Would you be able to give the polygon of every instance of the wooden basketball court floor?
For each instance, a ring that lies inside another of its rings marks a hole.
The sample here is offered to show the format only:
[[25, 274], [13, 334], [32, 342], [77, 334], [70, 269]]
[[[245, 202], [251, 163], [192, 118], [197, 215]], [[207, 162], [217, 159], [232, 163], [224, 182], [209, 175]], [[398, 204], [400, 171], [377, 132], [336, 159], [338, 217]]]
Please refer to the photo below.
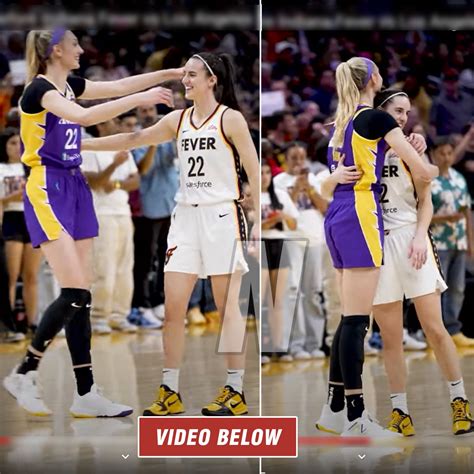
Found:
[[[0, 473], [109, 473], [137, 473], [154, 472], [178, 474], [191, 471], [216, 473], [257, 473], [259, 469], [258, 459], [138, 459], [136, 446], [137, 418], [153, 399], [160, 380], [163, 361], [161, 331], [150, 331], [132, 335], [93, 336], [93, 356], [95, 380], [109, 398], [133, 406], [134, 412], [130, 417], [117, 419], [75, 419], [70, 416], [68, 410], [72, 402], [74, 383], [70, 359], [65, 339], [56, 339], [48, 350], [40, 369], [45, 400], [54, 413], [51, 418], [35, 417], [27, 414], [2, 387], [0, 391]], [[200, 415], [201, 407], [216, 398], [218, 388], [224, 385], [226, 374], [223, 357], [216, 354], [218, 332], [207, 327], [190, 327], [188, 331], [185, 363], [180, 375], [180, 390], [187, 410], [185, 415], [192, 416]], [[259, 364], [255, 330], [249, 332], [247, 359], [244, 387], [250, 415], [259, 415]], [[23, 356], [27, 343], [15, 344], [0, 344], [0, 375], [2, 379]]]
[[[455, 437], [451, 432], [451, 410], [449, 402], [448, 390], [431, 351], [423, 352], [406, 352], [409, 375], [408, 402], [415, 426], [416, 436], [395, 442], [366, 445], [335, 445], [344, 439], [329, 434], [323, 435], [315, 429], [314, 425], [327, 398], [328, 360], [272, 364], [262, 368], [262, 415], [297, 415], [299, 419], [299, 457], [295, 459], [262, 459], [262, 471], [268, 474], [281, 473], [374, 473], [391, 474], [414, 473], [447, 474], [474, 474], [474, 433]], [[391, 412], [388, 386], [381, 357], [366, 357], [364, 372], [365, 400], [370, 413], [385, 425]], [[474, 403], [474, 348], [459, 351], [467, 395]]]

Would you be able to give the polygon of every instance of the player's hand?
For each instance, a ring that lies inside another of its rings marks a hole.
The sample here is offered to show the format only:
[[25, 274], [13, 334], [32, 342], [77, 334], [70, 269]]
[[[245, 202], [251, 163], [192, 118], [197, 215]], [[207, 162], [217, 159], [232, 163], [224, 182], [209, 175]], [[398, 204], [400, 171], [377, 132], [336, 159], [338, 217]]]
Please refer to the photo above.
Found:
[[427, 148], [427, 146], [425, 138], [420, 134], [415, 133], [411, 133], [409, 137], [407, 139], [408, 141], [413, 147], [419, 155], [423, 155], [425, 152]]
[[127, 151], [121, 151], [117, 153], [116, 153], [114, 157], [114, 164], [117, 168], [118, 167], [123, 164], [127, 161], [129, 156]]
[[333, 179], [335, 179], [338, 184], [349, 184], [354, 183], [362, 177], [363, 173], [355, 166], [350, 166], [346, 167], [343, 163], [344, 163], [345, 155], [342, 155], [338, 163], [336, 170], [332, 173]]
[[164, 104], [173, 109], [174, 105], [173, 94], [171, 90], [166, 88], [160, 87], [156, 87], [143, 92], [138, 94], [140, 99], [139, 104], [143, 106], [153, 104]]
[[184, 71], [184, 67], [182, 67], [178, 68], [170, 69], [169, 71], [171, 79], [169, 80], [181, 80], [184, 76], [185, 72]]
[[6, 203], [11, 202], [21, 202], [23, 199], [23, 183], [21, 189], [19, 189], [9, 194], [3, 198], [0, 198], [0, 202], [2, 201]]
[[415, 236], [411, 242], [409, 248], [408, 257], [410, 260], [413, 267], [417, 270], [421, 269], [427, 260], [427, 242], [425, 236]]
[[114, 181], [110, 180], [108, 180], [103, 186], [103, 188], [104, 192], [108, 194], [115, 190], [115, 186]]

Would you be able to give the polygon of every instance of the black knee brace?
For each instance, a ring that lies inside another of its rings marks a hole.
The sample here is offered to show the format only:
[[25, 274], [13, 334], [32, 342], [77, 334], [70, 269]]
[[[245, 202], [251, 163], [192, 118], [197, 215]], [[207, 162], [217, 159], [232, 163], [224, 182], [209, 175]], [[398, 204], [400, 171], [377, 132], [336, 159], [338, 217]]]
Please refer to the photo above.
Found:
[[345, 390], [362, 389], [362, 375], [364, 359], [364, 340], [370, 324], [370, 317], [367, 315], [351, 315], [343, 318], [340, 340], [339, 353], [342, 376]]
[[45, 311], [36, 331], [31, 346], [39, 352], [43, 352], [61, 329], [84, 307], [90, 299], [90, 291], [76, 288], [63, 288], [59, 296]]
[[329, 367], [329, 381], [331, 382], [342, 383], [343, 381], [340, 364], [340, 353], [339, 355], [340, 338], [342, 327], [343, 317], [341, 320], [334, 335], [331, 348]]

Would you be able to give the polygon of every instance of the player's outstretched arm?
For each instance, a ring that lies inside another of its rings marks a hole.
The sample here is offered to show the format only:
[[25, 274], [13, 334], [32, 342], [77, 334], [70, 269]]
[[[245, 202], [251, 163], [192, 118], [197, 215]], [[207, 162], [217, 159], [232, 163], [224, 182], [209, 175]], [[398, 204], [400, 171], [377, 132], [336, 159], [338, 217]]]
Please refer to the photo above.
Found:
[[161, 103], [173, 107], [173, 100], [171, 90], [159, 87], [149, 90], [111, 101], [93, 106], [89, 108], [85, 108], [63, 97], [58, 91], [54, 90], [46, 92], [42, 98], [41, 103], [43, 108], [64, 119], [85, 126], [89, 126], [107, 121], [138, 106]]
[[79, 98], [87, 100], [121, 97], [141, 91], [169, 81], [177, 81], [181, 80], [184, 74], [184, 68], [176, 68], [137, 75], [113, 81], [92, 81], [86, 80], [86, 85], [83, 93]]
[[128, 150], [144, 146], [149, 146], [169, 141], [175, 138], [178, 124], [182, 111], [173, 111], [166, 116], [154, 125], [146, 129], [130, 133], [123, 133], [105, 137], [99, 138], [86, 139], [82, 140], [82, 150], [103, 151], [113, 151]]

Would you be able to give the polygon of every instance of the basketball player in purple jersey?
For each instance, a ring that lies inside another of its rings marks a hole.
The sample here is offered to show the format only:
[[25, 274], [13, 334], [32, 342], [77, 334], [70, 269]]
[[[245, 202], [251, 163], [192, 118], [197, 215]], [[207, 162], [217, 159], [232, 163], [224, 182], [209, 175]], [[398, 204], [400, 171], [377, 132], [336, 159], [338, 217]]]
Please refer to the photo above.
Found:
[[[62, 288], [60, 295], [46, 310], [23, 360], [4, 381], [4, 386], [23, 408], [32, 414], [41, 416], [50, 415], [51, 411], [42, 400], [41, 389], [38, 379], [38, 366], [47, 348], [58, 332], [64, 327], [75, 374], [77, 389], [70, 411], [74, 417], [99, 417], [126, 416], [132, 413], [131, 407], [114, 403], [100, 394], [93, 380], [90, 350], [91, 338], [90, 314], [91, 300], [90, 286], [92, 238], [98, 235], [98, 225], [89, 186], [80, 171], [81, 157], [81, 126], [88, 126], [109, 120], [137, 106], [159, 103], [172, 104], [171, 91], [158, 87], [145, 92], [136, 93], [166, 80], [181, 79], [182, 69], [156, 72], [109, 82], [93, 82], [68, 74], [79, 67], [79, 58], [83, 52], [74, 33], [59, 27], [53, 31], [31, 31], [27, 36], [26, 55], [28, 66], [28, 82], [19, 103], [21, 118], [22, 162], [30, 169], [25, 191], [25, 218], [33, 246], [41, 248]], [[88, 108], [83, 108], [74, 101], [78, 97], [87, 100], [125, 96], [132, 95]]]
[[[329, 398], [316, 425], [318, 429], [348, 436], [401, 436], [383, 428], [372, 419], [365, 409], [362, 386], [362, 374], [364, 358], [364, 338], [370, 324], [370, 315], [383, 255], [383, 224], [379, 201], [381, 188], [380, 183], [387, 144], [391, 146], [421, 180], [429, 181], [437, 175], [437, 168], [424, 163], [404, 136], [396, 121], [387, 112], [372, 109], [375, 95], [382, 87], [382, 78], [376, 65], [367, 58], [354, 57], [338, 66], [336, 70], [336, 83], [339, 102], [336, 113], [334, 128], [328, 151], [328, 163], [332, 174], [324, 184], [325, 195], [334, 191], [334, 198], [327, 212], [325, 222], [326, 239], [338, 276], [343, 316], [334, 337], [331, 353], [329, 381]], [[343, 161], [350, 166], [349, 179], [339, 173], [335, 173], [338, 163]]]

